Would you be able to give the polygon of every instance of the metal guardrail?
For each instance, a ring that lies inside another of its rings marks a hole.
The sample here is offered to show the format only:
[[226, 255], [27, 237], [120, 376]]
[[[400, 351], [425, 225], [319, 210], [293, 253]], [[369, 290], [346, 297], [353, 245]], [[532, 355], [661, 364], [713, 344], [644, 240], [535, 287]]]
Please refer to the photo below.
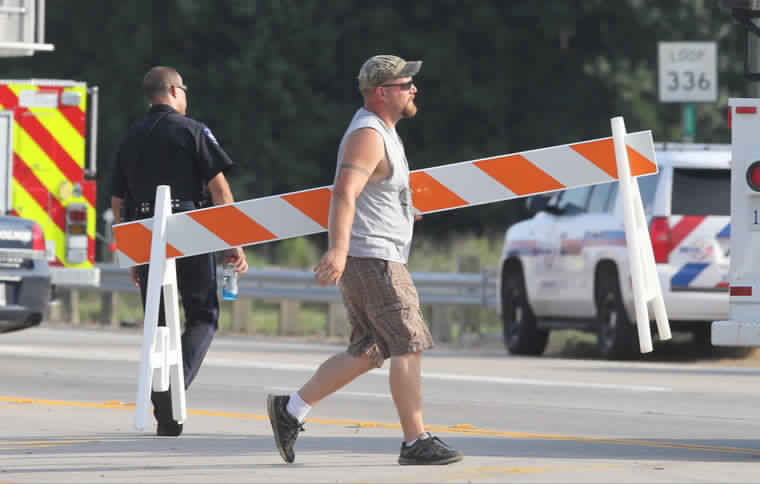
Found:
[[[496, 309], [498, 302], [497, 292], [498, 288], [497, 273], [494, 269], [486, 269], [479, 273], [412, 272], [412, 278], [417, 288], [422, 304], [475, 305]], [[270, 299], [292, 299], [308, 302], [341, 303], [340, 291], [335, 286], [325, 287], [318, 286], [311, 271], [283, 269], [260, 269], [252, 268], [239, 279], [239, 297]], [[98, 264], [100, 271], [100, 286], [95, 289], [105, 292], [136, 292], [137, 290], [131, 280], [128, 269], [121, 268], [114, 264]]]

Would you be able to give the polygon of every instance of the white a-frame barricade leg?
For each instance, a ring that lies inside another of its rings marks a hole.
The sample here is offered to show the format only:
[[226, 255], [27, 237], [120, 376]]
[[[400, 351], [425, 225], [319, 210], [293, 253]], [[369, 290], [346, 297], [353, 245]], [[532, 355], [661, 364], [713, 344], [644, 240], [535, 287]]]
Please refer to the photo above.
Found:
[[634, 298], [637, 328], [641, 353], [652, 352], [652, 344], [648, 303], [651, 302], [658, 329], [658, 334], [661, 340], [671, 339], [671, 333], [655, 263], [644, 211], [637, 180], [631, 176], [629, 160], [625, 142], [626, 129], [622, 117], [614, 117], [611, 121], [616, 160], [619, 177], [619, 186], [624, 207], [624, 223]]
[[[143, 431], [148, 419], [151, 388], [156, 391], [164, 391], [171, 390], [172, 412], [174, 419], [179, 423], [183, 423], [187, 416], [179, 314], [178, 291], [175, 259], [166, 259], [168, 221], [171, 211], [170, 187], [161, 185], [157, 189], [154, 211], [144, 323], [144, 333], [136, 402], [135, 428]], [[166, 323], [166, 327], [158, 327], [161, 294], [162, 288], [164, 297], [164, 314]]]
[[758, 138], [760, 131], [760, 99], [732, 98], [729, 102], [731, 129], [732, 157], [731, 162], [731, 193], [729, 292], [729, 320], [712, 322], [711, 343], [718, 346], [760, 346], [760, 142]]

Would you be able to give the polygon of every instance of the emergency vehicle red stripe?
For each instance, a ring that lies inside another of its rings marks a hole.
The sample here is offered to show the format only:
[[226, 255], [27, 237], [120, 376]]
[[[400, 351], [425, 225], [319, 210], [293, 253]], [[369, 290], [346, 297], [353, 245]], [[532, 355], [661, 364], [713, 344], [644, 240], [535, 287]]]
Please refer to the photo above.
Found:
[[[38, 121], [35, 116], [26, 114], [30, 110], [20, 107], [15, 110], [14, 119], [40, 147], [44, 151], [55, 161], [58, 167], [66, 178], [72, 183], [81, 181], [81, 168], [69, 155], [66, 151], [50, 133]], [[7, 106], [15, 106], [18, 102], [17, 97], [10, 88], [4, 85], [0, 85], [0, 104]], [[87, 198], [88, 202], [95, 207], [95, 200]]]
[[[77, 106], [64, 106], [59, 104], [59, 111], [80, 134], [83, 137], [85, 137], [86, 131], [86, 117], [84, 112]], [[57, 91], [59, 98], [59, 103], [61, 94], [63, 91], [63, 87], [57, 86], [39, 86], [37, 90], [48, 91]]]
[[14, 160], [13, 171], [13, 176], [28, 192], [42, 209], [43, 211], [47, 212], [55, 224], [63, 231], [65, 231], [65, 212], [64, 208], [58, 200], [54, 197], [49, 196], [49, 191], [40, 181], [15, 151], [13, 155]]
[[[58, 226], [60, 230], [65, 232], [65, 209], [55, 197], [49, 196], [48, 190], [28, 167], [28, 166], [15, 152], [14, 155], [13, 177], [21, 184], [43, 210], [47, 213], [53, 222]], [[94, 239], [88, 235], [89, 242], [88, 247], [94, 247]], [[94, 258], [94, 248], [92, 255]]]
[[73, 106], [62, 106], [59, 110], [61, 113], [69, 122], [80, 134], [84, 138], [86, 134], [85, 121], [85, 114], [79, 107]]
[[[35, 117], [26, 114], [29, 110], [25, 108], [18, 108], [15, 112], [15, 117], [17, 122], [54, 161], [66, 178], [72, 183], [81, 181], [81, 169], [54, 137], [49, 133]], [[89, 204], [95, 205], [95, 200], [88, 200]]]
[[[64, 265], [60, 259], [59, 257], [55, 256], [54, 260], [49, 261], [49, 265], [54, 266], [63, 267]], [[20, 216], [20, 215], [15, 209], [11, 209], [9, 213], [13, 216]], [[88, 244], [92, 246], [94, 244]]]
[[706, 216], [683, 216], [677, 225], [671, 228], [671, 251], [678, 247], [683, 240], [705, 220]]

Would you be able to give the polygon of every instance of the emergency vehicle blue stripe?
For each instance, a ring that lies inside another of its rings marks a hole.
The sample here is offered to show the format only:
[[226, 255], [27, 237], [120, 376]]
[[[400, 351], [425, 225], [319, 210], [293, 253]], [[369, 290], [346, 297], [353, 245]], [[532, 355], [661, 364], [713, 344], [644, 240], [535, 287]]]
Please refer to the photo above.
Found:
[[726, 238], [730, 237], [730, 224], [728, 224], [717, 234], [716, 238]]
[[671, 287], [688, 287], [691, 283], [709, 264], [705, 263], [688, 263], [677, 273], [671, 278]]
[[584, 239], [607, 239], [616, 240], [625, 239], [625, 232], [616, 230], [606, 230], [608, 231], [592, 232], [585, 232]]

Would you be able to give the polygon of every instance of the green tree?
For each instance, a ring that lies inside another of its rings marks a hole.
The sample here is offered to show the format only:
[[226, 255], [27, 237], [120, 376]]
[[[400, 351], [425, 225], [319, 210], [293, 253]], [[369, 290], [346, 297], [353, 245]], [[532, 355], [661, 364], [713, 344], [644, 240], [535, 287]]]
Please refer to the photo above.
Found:
[[[5, 78], [73, 78], [101, 88], [98, 209], [108, 206], [111, 159], [126, 128], [147, 109], [139, 84], [146, 70], [156, 64], [176, 66], [189, 86], [189, 115], [208, 124], [239, 167], [230, 177], [237, 199], [246, 199], [333, 183], [337, 146], [349, 119], [361, 103], [355, 78], [362, 61], [376, 53], [390, 53], [426, 61], [417, 79], [419, 115], [399, 125], [413, 169], [607, 136], [611, 116], [624, 115], [629, 130], [652, 129], [656, 141], [678, 141], [681, 137], [681, 105], [659, 103], [657, 96], [657, 41], [718, 40], [719, 50], [719, 102], [697, 106], [697, 142], [727, 142], [730, 136], [725, 121], [727, 97], [744, 95], [747, 84], [742, 76], [743, 34], [719, 2], [700, 0], [635, 0], [495, 1], [420, 0], [413, 2], [393, 0], [374, 5], [346, 0], [218, 0], [213, 2], [194, 0], [134, 0], [115, 7], [105, 1], [47, 1], [47, 40], [56, 44], [56, 51], [27, 58], [0, 59]], [[420, 229], [427, 234], [448, 234], [453, 231], [498, 232], [525, 215], [519, 200], [453, 211], [425, 218]]]

